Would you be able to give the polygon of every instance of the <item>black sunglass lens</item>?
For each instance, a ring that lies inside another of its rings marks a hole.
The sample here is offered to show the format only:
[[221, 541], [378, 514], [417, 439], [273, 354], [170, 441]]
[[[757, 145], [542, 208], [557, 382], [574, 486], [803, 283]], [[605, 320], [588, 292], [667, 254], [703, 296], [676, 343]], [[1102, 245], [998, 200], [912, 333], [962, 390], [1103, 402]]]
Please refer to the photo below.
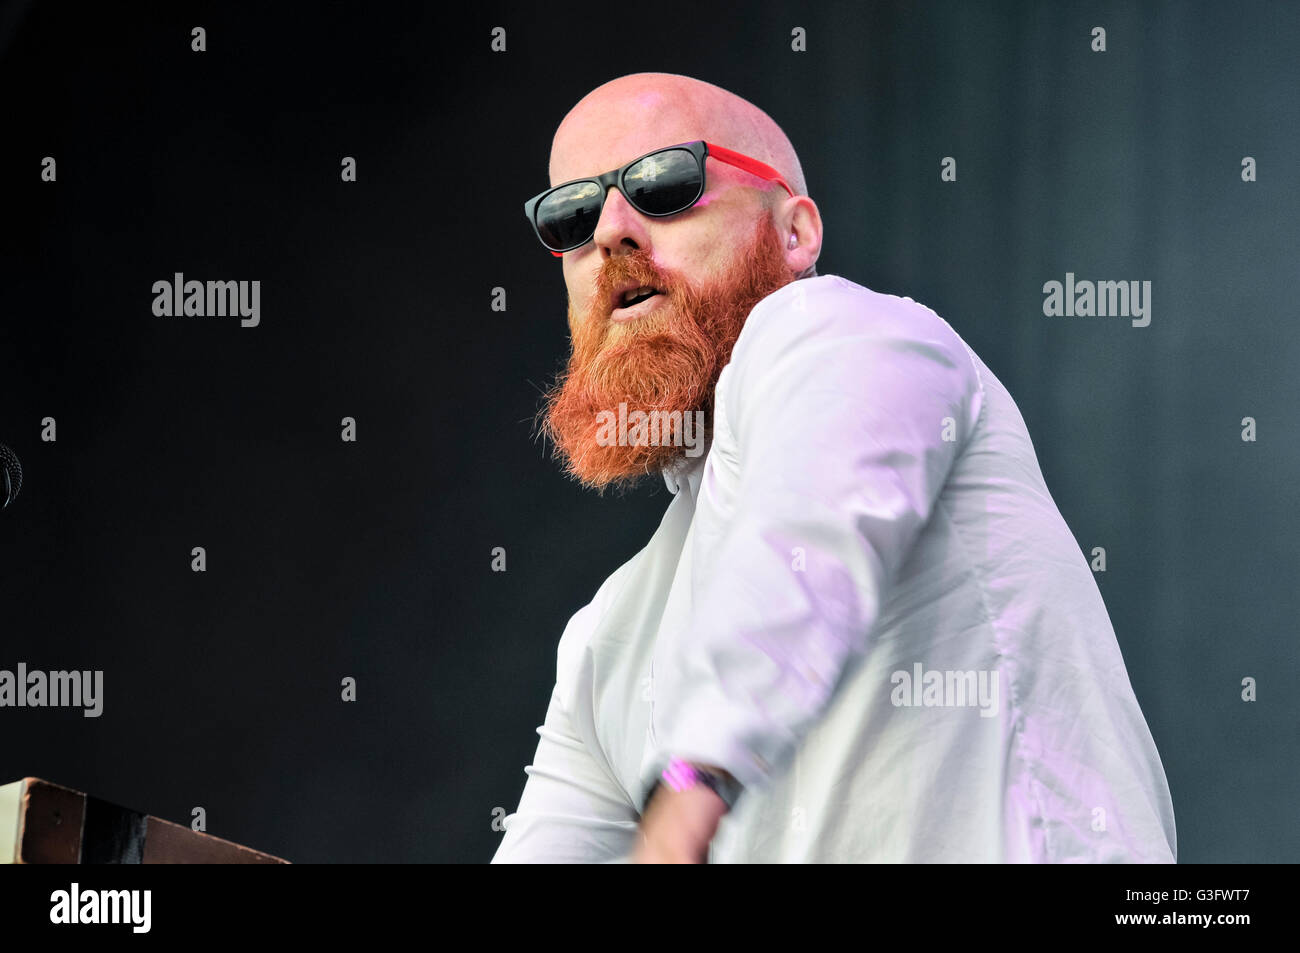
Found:
[[566, 249], [583, 242], [593, 234], [599, 218], [601, 206], [601, 191], [598, 185], [592, 182], [582, 182], [560, 188], [546, 196], [539, 204], [536, 210], [536, 222], [539, 233], [544, 242], [554, 250]]
[[683, 210], [693, 204], [703, 190], [699, 164], [694, 155], [686, 150], [676, 149], [654, 154], [639, 161], [627, 170], [623, 185], [632, 204], [649, 214], [666, 215]]

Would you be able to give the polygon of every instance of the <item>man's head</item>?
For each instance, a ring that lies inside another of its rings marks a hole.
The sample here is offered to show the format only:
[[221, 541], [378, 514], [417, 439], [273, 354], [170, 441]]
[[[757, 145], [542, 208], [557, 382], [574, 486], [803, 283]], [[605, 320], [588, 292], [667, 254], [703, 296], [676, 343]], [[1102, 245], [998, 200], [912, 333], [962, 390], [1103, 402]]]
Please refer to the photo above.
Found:
[[[664, 146], [702, 139], [773, 166], [790, 186], [793, 197], [777, 184], [711, 157], [705, 160], [706, 190], [697, 203], [685, 211], [661, 219], [639, 213], [616, 188], [608, 191], [592, 240], [562, 256], [573, 350], [567, 367], [546, 398], [544, 427], [571, 475], [593, 488], [637, 480], [673, 463], [687, 451], [680, 440], [659, 446], [635, 438], [610, 441], [602, 426], [625, 405], [624, 413], [703, 414], [709, 429], [714, 386], [750, 310], [758, 301], [796, 278], [813, 276], [823, 236], [819, 211], [808, 196], [797, 154], [781, 129], [760, 109], [720, 87], [675, 74], [644, 73], [621, 77], [590, 92], [568, 113], [554, 136], [550, 160], [550, 184], [601, 174]], [[621, 308], [620, 290], [643, 285], [661, 292], [633, 310]]]

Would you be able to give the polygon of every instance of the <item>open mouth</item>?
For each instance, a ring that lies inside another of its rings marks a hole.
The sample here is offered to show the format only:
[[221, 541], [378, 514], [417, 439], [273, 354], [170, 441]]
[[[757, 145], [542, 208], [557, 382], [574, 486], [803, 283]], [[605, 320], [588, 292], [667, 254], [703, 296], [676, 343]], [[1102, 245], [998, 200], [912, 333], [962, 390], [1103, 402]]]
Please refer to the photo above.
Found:
[[621, 308], [630, 308], [661, 293], [654, 288], [647, 286], [629, 290], [622, 295], [619, 306]]
[[637, 319], [660, 306], [660, 302], [667, 294], [651, 286], [643, 286], [625, 290], [615, 298], [611, 319], [617, 323], [624, 323]]

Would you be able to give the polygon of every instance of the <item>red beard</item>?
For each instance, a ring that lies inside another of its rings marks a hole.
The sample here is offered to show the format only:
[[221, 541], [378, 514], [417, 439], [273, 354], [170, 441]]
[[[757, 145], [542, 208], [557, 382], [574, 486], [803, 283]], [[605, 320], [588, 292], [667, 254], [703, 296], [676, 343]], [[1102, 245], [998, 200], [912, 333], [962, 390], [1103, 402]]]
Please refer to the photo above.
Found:
[[[598, 438], [604, 411], [618, 416], [621, 402], [629, 416], [639, 410], [656, 419], [662, 414], [703, 412], [704, 433], [694, 435], [695, 441], [711, 436], [714, 389], [748, 314], [758, 302], [795, 278], [785, 265], [784, 248], [769, 212], [760, 217], [749, 245], [719, 279], [698, 285], [688, 284], [679, 274], [657, 270], [649, 253], [640, 249], [610, 257], [599, 274], [589, 311], [579, 319], [569, 303], [569, 324], [572, 331], [572, 351], [567, 367], [544, 398], [542, 432], [551, 440], [568, 476], [601, 492], [611, 484], [627, 487], [677, 462], [687, 451], [680, 438], [658, 445], [635, 440], [617, 446]], [[611, 323], [610, 294], [626, 284], [653, 286], [666, 294], [655, 311], [626, 324]]]

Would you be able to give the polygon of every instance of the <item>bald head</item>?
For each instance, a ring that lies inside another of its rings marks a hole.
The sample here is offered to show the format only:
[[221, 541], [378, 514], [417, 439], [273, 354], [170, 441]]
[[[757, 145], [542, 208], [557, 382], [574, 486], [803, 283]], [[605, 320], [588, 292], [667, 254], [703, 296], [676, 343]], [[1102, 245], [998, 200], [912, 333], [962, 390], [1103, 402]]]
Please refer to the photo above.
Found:
[[760, 160], [778, 170], [797, 196], [808, 194], [797, 152], [781, 128], [761, 109], [731, 92], [701, 80], [672, 73], [636, 73], [614, 79], [588, 93], [569, 112], [559, 126], [553, 140], [549, 171], [552, 184], [613, 168], [655, 148], [700, 138]]
[[[780, 127], [759, 108], [727, 90], [690, 77], [666, 73], [636, 73], [614, 79], [589, 92], [565, 115], [554, 136], [549, 163], [550, 186], [599, 176], [647, 154], [680, 143], [702, 140], [774, 167], [794, 194], [767, 178], [713, 155], [706, 158], [704, 191], [690, 207], [663, 217], [645, 214], [631, 204], [618, 186], [607, 188], [588, 241], [563, 253], [563, 271], [573, 314], [597, 322], [610, 321], [624, 299], [623, 284], [636, 278], [645, 280], [631, 287], [665, 288], [673, 282], [700, 290], [727, 274], [744, 273], [757, 234], [763, 250], [775, 245], [789, 279], [815, 276], [822, 235], [820, 212], [808, 194], [796, 150]], [[640, 264], [633, 268], [614, 261], [636, 253]], [[634, 333], [627, 327], [615, 330], [616, 337]], [[583, 211], [583, 225], [590, 225], [591, 211]]]
[[590, 91], [566, 114], [554, 135], [549, 164], [550, 185], [597, 176], [664, 147], [700, 139], [770, 165], [783, 177], [793, 194], [766, 178], [712, 156], [706, 160], [706, 191], [690, 209], [664, 218], [639, 214], [616, 188], [608, 188], [591, 243], [564, 254], [564, 272], [572, 295], [581, 302], [583, 290], [609, 256], [636, 249], [647, 252], [665, 267], [678, 269], [686, 277], [699, 279], [728, 268], [759, 220], [770, 218], [783, 243], [788, 246], [787, 264], [794, 277], [814, 276], [822, 238], [821, 218], [815, 202], [808, 196], [803, 171], [792, 143], [775, 121], [755, 105], [729, 91], [697, 79], [672, 73], [636, 73], [617, 78]]

